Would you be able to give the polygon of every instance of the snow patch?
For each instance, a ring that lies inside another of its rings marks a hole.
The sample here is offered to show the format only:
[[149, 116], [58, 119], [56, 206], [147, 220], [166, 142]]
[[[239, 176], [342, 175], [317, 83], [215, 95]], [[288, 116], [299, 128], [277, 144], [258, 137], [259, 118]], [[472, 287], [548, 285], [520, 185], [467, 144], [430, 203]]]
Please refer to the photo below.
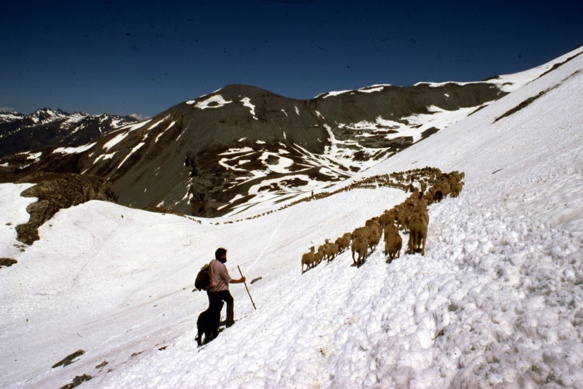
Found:
[[91, 143], [89, 144], [76, 147], [63, 147], [57, 148], [52, 152], [54, 153], [67, 154], [75, 154], [84, 152], [92, 148], [96, 143]]
[[231, 103], [233, 101], [228, 101], [224, 99], [222, 95], [218, 94], [217, 95], [213, 95], [201, 101], [193, 100], [185, 102], [189, 105], [194, 105], [194, 108], [202, 109], [215, 108], [219, 108]]

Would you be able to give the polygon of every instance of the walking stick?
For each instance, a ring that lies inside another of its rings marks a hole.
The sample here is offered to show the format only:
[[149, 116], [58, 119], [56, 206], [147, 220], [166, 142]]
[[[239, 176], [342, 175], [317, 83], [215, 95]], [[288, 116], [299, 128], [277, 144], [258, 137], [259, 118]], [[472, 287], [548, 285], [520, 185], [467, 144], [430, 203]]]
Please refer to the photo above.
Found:
[[[253, 306], [256, 311], [256, 307], [249, 290], [245, 280], [244, 284]], [[243, 275], [239, 266], [237, 266], [240, 274], [241, 274], [241, 277], [243, 277]]]

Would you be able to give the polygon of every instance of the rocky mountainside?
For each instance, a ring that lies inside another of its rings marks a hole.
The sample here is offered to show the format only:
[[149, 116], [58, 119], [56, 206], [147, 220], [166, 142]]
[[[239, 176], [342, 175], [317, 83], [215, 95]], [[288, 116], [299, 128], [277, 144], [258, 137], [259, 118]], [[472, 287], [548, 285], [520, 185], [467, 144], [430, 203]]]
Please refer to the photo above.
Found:
[[29, 115], [24, 115], [20, 113], [0, 113], [0, 157], [22, 152], [40, 149], [46, 147], [76, 146], [85, 144], [100, 136], [125, 125], [139, 121], [133, 117], [103, 114], [99, 115], [91, 115], [77, 112], [72, 114], [59, 110], [44, 108], [36, 111]]
[[67, 141], [39, 151], [6, 156], [0, 159], [0, 180], [13, 182], [36, 172], [71, 173], [97, 176], [110, 182], [120, 204], [141, 208], [156, 207], [192, 215], [209, 217], [235, 213], [268, 200], [284, 203], [326, 188], [331, 183], [345, 179], [378, 163], [414, 143], [466, 117], [476, 110], [506, 94], [508, 85], [502, 78], [472, 83], [419, 84], [409, 87], [377, 85], [357, 90], [327, 93], [308, 100], [289, 99], [255, 87], [240, 85], [230, 85], [213, 93], [177, 105], [145, 121], [125, 125], [86, 142], [73, 142], [74, 134], [70, 134]]

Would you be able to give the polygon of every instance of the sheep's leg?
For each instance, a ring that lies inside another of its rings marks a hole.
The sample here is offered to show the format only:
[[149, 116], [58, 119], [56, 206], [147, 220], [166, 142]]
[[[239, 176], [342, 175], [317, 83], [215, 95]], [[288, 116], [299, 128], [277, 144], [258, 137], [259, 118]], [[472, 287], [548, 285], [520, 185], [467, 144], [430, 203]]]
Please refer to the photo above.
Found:
[[202, 338], [204, 331], [200, 329], [198, 331], [197, 342], [198, 346], [202, 346], [203, 342]]
[[[360, 257], [361, 255], [359, 251], [352, 251], [353, 264], [357, 266], [358, 268], [360, 265]], [[355, 257], [355, 253], [356, 255], [356, 260]]]
[[419, 235], [417, 231], [410, 231], [412, 238], [412, 243], [411, 254], [415, 254], [418, 250], [420, 247]]

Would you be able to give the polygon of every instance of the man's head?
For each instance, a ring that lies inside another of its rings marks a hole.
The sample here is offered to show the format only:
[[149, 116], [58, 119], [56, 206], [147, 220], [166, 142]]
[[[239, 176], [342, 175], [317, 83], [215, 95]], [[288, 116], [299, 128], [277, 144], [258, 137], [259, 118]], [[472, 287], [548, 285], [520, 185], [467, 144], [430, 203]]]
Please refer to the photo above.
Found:
[[215, 252], [215, 258], [221, 262], [224, 263], [227, 261], [227, 256], [226, 258], [227, 251], [225, 248], [219, 247]]

